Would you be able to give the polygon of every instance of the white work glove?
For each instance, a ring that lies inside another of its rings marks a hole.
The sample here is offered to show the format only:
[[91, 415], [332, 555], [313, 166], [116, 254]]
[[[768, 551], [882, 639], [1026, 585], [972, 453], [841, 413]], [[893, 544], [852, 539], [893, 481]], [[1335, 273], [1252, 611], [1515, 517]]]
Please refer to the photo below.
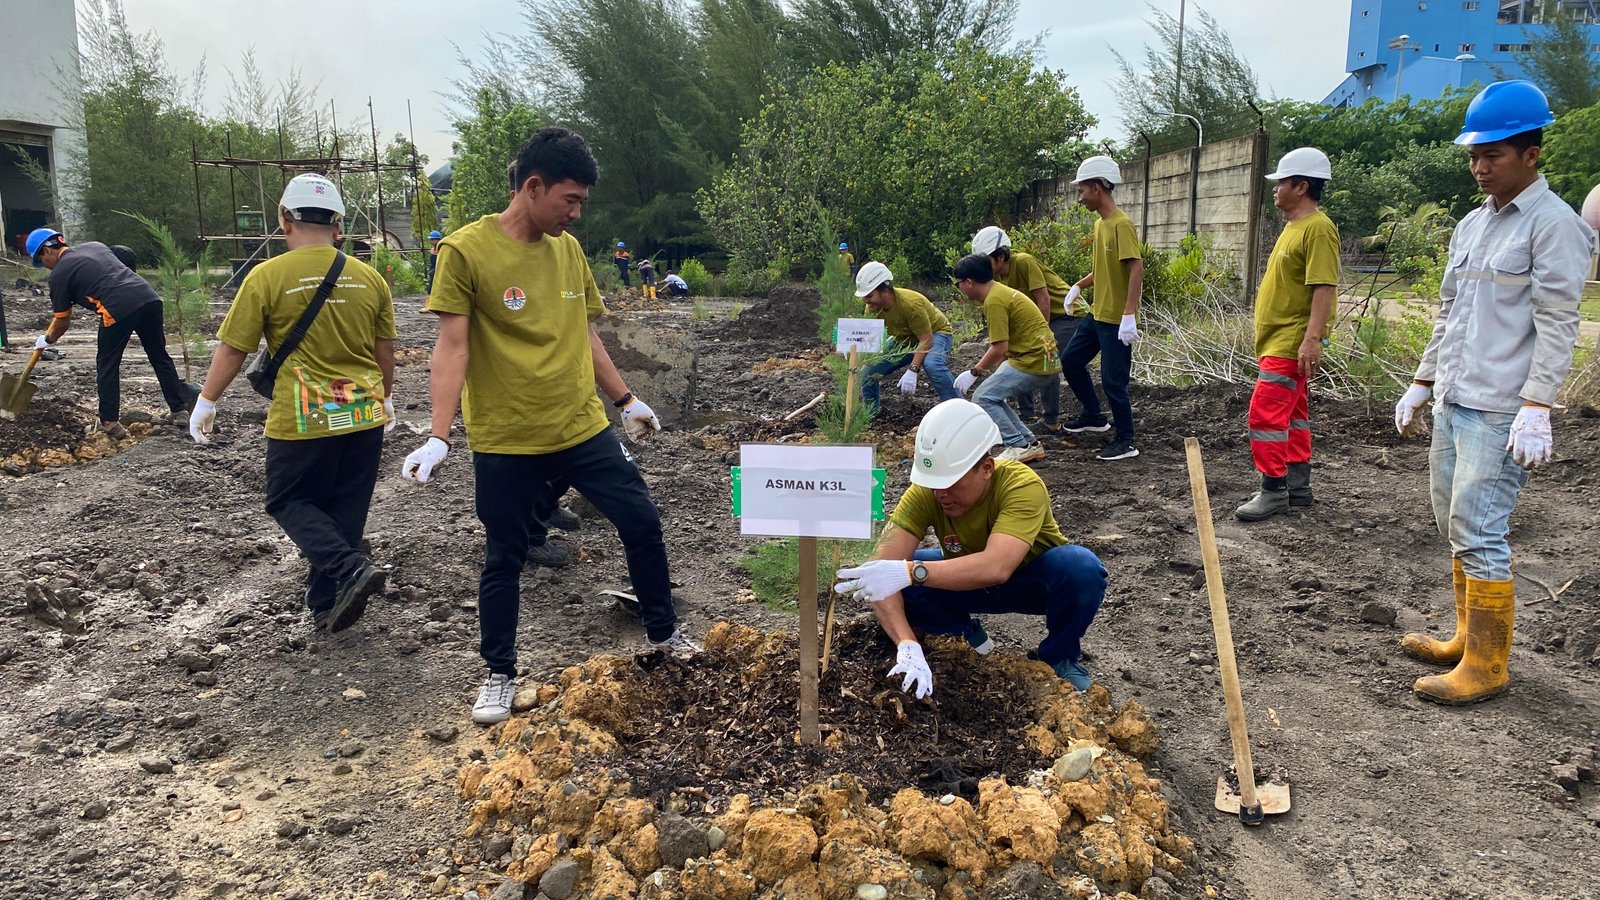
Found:
[[908, 368], [899, 380], [899, 388], [901, 393], [907, 395], [915, 395], [918, 380], [917, 373]]
[[203, 395], [195, 399], [195, 404], [189, 419], [189, 432], [192, 439], [198, 444], [205, 445], [210, 443], [216, 416], [216, 403], [206, 399]]
[[1553, 455], [1553, 437], [1548, 408], [1534, 406], [1524, 406], [1516, 416], [1510, 431], [1510, 437], [1506, 449], [1512, 453], [1513, 459], [1520, 466], [1531, 469], [1550, 461]]
[[836, 572], [835, 592], [844, 595], [854, 594], [857, 598], [870, 603], [878, 602], [898, 593], [911, 584], [910, 566], [906, 560], [872, 560], [855, 567], [841, 569]]
[[1397, 403], [1395, 409], [1395, 427], [1400, 434], [1405, 435], [1411, 426], [1415, 414], [1428, 400], [1431, 394], [1431, 389], [1426, 386], [1413, 383], [1407, 389], [1402, 397]]
[[34, 350], [42, 350], [46, 348], [49, 343], [46, 335], [40, 335], [36, 340], [34, 344]]
[[933, 690], [933, 678], [920, 645], [914, 641], [906, 641], [898, 644], [896, 665], [889, 671], [888, 676], [903, 675], [902, 692], [913, 694], [919, 700], [929, 697]]
[[402, 478], [424, 484], [429, 482], [434, 470], [444, 462], [449, 450], [448, 443], [436, 437], [430, 436], [429, 440], [420, 448], [409, 455], [403, 463]]
[[658, 417], [648, 405], [635, 397], [621, 410], [621, 418], [624, 431], [630, 441], [637, 443], [651, 434], [661, 430], [661, 424]]
[[1119, 340], [1126, 345], [1130, 346], [1139, 339], [1140, 335], [1137, 328], [1135, 315], [1122, 315], [1118, 333]]
[[1075, 302], [1081, 294], [1081, 289], [1078, 285], [1074, 284], [1069, 289], [1064, 299], [1064, 309], [1067, 314], [1071, 314], [1072, 309]]
[[388, 435], [397, 425], [394, 408], [394, 397], [391, 395], [385, 398], [382, 404], [385, 417], [384, 434]]
[[978, 378], [973, 371], [967, 370], [955, 378], [954, 382], [954, 386], [960, 396], [965, 397], [969, 394]]

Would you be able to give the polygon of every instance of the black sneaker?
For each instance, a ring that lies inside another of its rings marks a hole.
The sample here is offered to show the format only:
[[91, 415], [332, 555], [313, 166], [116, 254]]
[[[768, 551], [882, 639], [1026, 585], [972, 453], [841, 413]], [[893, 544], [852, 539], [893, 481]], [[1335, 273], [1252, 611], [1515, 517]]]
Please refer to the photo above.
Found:
[[338, 632], [353, 626], [364, 614], [370, 597], [381, 589], [386, 579], [386, 573], [368, 562], [363, 562], [358, 569], [338, 582], [332, 606], [321, 616], [314, 615], [314, 622], [330, 632]]
[[1074, 434], [1085, 433], [1101, 433], [1109, 431], [1111, 427], [1105, 417], [1098, 417], [1080, 416], [1070, 422], [1062, 424], [1061, 431]]
[[1096, 456], [1097, 459], [1109, 461], [1133, 458], [1138, 456], [1139, 452], [1133, 445], [1132, 441], [1126, 440], [1116, 440], [1105, 446]]
[[545, 542], [532, 546], [529, 551], [527, 561], [527, 566], [542, 566], [552, 568], [564, 567], [570, 563], [570, 553], [547, 540]]
[[563, 507], [558, 507], [556, 511], [550, 516], [549, 527], [568, 532], [578, 531], [581, 527], [581, 520], [578, 515]]

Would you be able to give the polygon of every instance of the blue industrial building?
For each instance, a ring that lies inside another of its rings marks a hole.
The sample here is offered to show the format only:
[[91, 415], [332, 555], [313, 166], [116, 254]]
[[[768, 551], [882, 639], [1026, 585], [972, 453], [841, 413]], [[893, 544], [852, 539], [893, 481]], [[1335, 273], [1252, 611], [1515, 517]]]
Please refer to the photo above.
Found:
[[[1374, 97], [1387, 102], [1404, 95], [1420, 98], [1436, 98], [1450, 88], [1525, 76], [1515, 54], [1549, 29], [1543, 22], [1545, 0], [1352, 0], [1345, 81], [1324, 99], [1325, 105], [1354, 106]], [[1600, 55], [1600, 0], [1559, 0], [1588, 25], [1592, 52]]]

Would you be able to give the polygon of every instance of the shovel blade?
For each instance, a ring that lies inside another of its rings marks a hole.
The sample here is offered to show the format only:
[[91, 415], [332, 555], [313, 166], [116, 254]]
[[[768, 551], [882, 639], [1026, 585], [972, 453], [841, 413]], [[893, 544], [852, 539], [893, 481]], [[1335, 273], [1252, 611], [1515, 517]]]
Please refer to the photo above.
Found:
[[36, 385], [31, 381], [23, 380], [11, 375], [0, 376], [0, 418], [15, 419], [27, 410], [35, 391]]
[[[1264, 782], [1256, 785], [1257, 802], [1261, 805], [1261, 813], [1268, 815], [1280, 815], [1291, 810], [1290, 785], [1284, 782]], [[1239, 795], [1225, 775], [1218, 779], [1214, 803], [1216, 809], [1223, 812], [1237, 815], [1242, 807]]]

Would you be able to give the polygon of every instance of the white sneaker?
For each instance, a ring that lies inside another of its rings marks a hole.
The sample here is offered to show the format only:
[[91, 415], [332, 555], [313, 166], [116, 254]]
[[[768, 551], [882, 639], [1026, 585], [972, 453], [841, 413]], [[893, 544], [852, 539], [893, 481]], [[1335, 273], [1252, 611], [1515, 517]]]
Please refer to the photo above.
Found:
[[1029, 463], [1046, 458], [1046, 452], [1041, 443], [1035, 442], [1025, 447], [1008, 447], [999, 454], [999, 459], [1026, 463]]
[[650, 650], [663, 650], [680, 659], [687, 659], [704, 651], [702, 646], [690, 640], [680, 629], [674, 631], [670, 637], [659, 642], [647, 638], [647, 644]]
[[472, 719], [475, 723], [486, 725], [502, 722], [509, 718], [516, 688], [514, 676], [491, 673], [485, 681], [473, 709]]

